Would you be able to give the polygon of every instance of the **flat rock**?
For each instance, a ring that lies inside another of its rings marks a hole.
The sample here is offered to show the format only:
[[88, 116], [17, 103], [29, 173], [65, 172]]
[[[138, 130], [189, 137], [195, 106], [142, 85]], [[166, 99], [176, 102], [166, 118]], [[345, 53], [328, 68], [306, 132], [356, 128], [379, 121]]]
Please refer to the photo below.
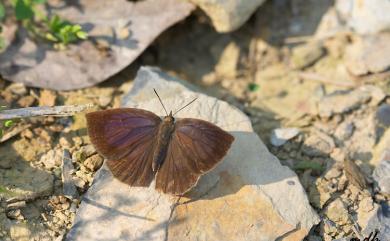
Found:
[[17, 28], [15, 24], [2, 26], [4, 37], [9, 44], [0, 55], [0, 72], [3, 77], [11, 81], [24, 83], [25, 85], [59, 90], [77, 89], [94, 85], [112, 76], [127, 66], [140, 55], [147, 46], [162, 32], [170, 26], [188, 16], [194, 8], [193, 4], [178, 0], [169, 0], [163, 1], [153, 0], [137, 1], [115, 0], [110, 1], [98, 0], [81, 0], [76, 3], [61, 0], [58, 6], [53, 6], [49, 9], [52, 14], [56, 14], [71, 22], [80, 24], [89, 34], [88, 40], [69, 45], [68, 49], [63, 51], [57, 51], [50, 45], [44, 42], [37, 43], [29, 38], [24, 28]]
[[346, 50], [346, 65], [349, 72], [356, 76], [365, 75], [371, 73], [377, 73], [385, 71], [390, 68], [390, 47], [388, 43], [390, 42], [390, 33], [381, 33], [379, 34], [359, 37], [355, 40], [353, 44], [348, 46]]
[[163, 117], [164, 112], [153, 92], [153, 87], [157, 90], [168, 110], [176, 110], [197, 96], [198, 100], [177, 114], [178, 118], [183, 117], [200, 118], [214, 123], [228, 131], [235, 137], [234, 143], [222, 162], [212, 171], [201, 177], [196, 187], [182, 197], [178, 197], [157, 192], [152, 185], [147, 188], [131, 187], [122, 183], [115, 179], [105, 165], [97, 172], [92, 186], [83, 198], [73, 226], [67, 236], [66, 240], [216, 240], [274, 240], [281, 237], [291, 240], [302, 240], [313, 225], [319, 222], [319, 217], [309, 204], [306, 194], [295, 173], [280, 164], [279, 160], [269, 152], [258, 136], [254, 133], [249, 119], [242, 112], [224, 102], [197, 92], [193, 92], [194, 88], [153, 68], [145, 67], [139, 71], [132, 90], [123, 98], [123, 105], [150, 110]]
[[232, 0], [228, 1], [224, 0], [187, 0], [193, 3], [199, 7], [209, 16], [211, 20], [213, 25], [218, 32], [228, 32], [233, 31], [237, 29], [246, 22], [249, 18], [259, 6], [265, 2], [265, 0], [256, 0], [248, 1]]

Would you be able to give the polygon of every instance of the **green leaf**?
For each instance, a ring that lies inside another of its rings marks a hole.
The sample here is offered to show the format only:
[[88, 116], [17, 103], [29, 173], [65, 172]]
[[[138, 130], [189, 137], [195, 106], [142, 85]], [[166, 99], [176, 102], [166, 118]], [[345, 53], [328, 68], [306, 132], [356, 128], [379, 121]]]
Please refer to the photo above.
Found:
[[2, 20], [5, 16], [5, 10], [4, 5], [0, 3], [0, 20]]
[[26, 1], [22, 0], [17, 0], [15, 7], [15, 15], [18, 20], [31, 19], [33, 18], [34, 14], [33, 9], [32, 11], [32, 6], [28, 4], [26, 4]]
[[321, 172], [325, 169], [324, 168], [321, 164], [315, 162], [305, 161], [300, 161], [294, 166], [294, 170], [305, 170], [309, 169], [316, 170]]
[[50, 41], [57, 42], [58, 41], [58, 37], [57, 39], [53, 34], [49, 33], [46, 33], [45, 38]]
[[81, 26], [76, 24], [77, 25], [73, 25], [71, 29], [71, 30], [73, 33], [77, 33], [77, 32], [82, 30]]
[[76, 33], [76, 35], [79, 39], [83, 39], [84, 40], [88, 38], [88, 34], [87, 33], [83, 31], [80, 31]]
[[14, 124], [13, 120], [7, 120], [4, 122], [4, 126], [8, 128], [12, 126]]
[[254, 92], [258, 90], [260, 88], [258, 84], [254, 83], [249, 83], [248, 85], [248, 89], [249, 91]]

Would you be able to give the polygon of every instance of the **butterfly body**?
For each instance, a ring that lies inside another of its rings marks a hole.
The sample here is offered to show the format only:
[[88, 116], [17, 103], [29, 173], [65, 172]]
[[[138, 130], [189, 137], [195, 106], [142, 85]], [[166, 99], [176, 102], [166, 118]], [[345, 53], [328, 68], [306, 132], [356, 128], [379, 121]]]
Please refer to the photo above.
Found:
[[154, 178], [156, 179], [156, 189], [165, 193], [180, 195], [191, 189], [197, 182], [200, 176], [214, 168], [227, 153], [235, 137], [213, 124], [203, 120], [191, 118], [175, 119], [171, 113], [162, 119], [150, 111], [133, 108], [119, 108], [93, 112], [86, 114], [88, 134], [97, 151], [106, 159], [107, 166], [118, 180], [131, 186], [138, 186], [145, 187], [149, 186]]
[[173, 132], [175, 127], [174, 119], [171, 112], [168, 116], [164, 117], [160, 125], [159, 126], [157, 137], [157, 142], [154, 151], [152, 168], [153, 172], [159, 171], [158, 170], [163, 163], [166, 157], [167, 149]]

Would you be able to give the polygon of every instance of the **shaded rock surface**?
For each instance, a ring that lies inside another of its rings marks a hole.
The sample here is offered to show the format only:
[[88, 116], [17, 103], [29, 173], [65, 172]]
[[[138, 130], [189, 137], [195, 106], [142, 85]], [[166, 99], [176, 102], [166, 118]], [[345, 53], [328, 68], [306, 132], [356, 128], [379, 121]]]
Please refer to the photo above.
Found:
[[214, 169], [202, 177], [195, 188], [181, 198], [157, 192], [152, 185], [148, 188], [131, 187], [115, 180], [105, 165], [97, 173], [93, 184], [84, 197], [77, 214], [74, 225], [67, 236], [67, 240], [168, 240], [274, 240], [281, 237], [291, 240], [302, 240], [307, 234], [311, 227], [320, 220], [309, 204], [304, 190], [294, 172], [280, 164], [279, 160], [270, 153], [253, 130], [248, 118], [238, 110], [221, 101], [192, 91], [176, 80], [155, 69], [143, 67], [139, 72], [132, 89], [123, 100], [123, 105], [151, 110], [162, 117], [164, 112], [153, 92], [153, 87], [158, 91], [167, 108], [176, 110], [197, 96], [197, 101], [179, 113], [178, 117], [190, 117], [203, 119], [214, 123], [228, 131], [235, 136], [235, 141], [224, 160]]
[[371, 232], [375, 233], [375, 230], [379, 230], [377, 237], [378, 239], [376, 240], [390, 240], [390, 207], [389, 203], [383, 203], [371, 217], [368, 221], [367, 225], [362, 232], [367, 238], [369, 236]]
[[378, 166], [375, 169], [373, 173], [373, 177], [376, 182], [377, 182], [380, 189], [383, 193], [390, 194], [390, 147], [384, 151], [380, 159], [381, 159]]
[[[15, 82], [21, 82], [29, 86], [48, 88], [58, 90], [78, 89], [96, 84], [105, 80], [127, 66], [164, 30], [185, 17], [193, 10], [194, 6], [189, 3], [175, 0], [161, 1], [152, 0], [132, 2], [123, 0], [106, 1], [102, 0], [81, 0], [76, 3], [62, 6], [55, 6], [51, 11], [72, 22], [80, 24], [89, 34], [88, 40], [71, 46], [66, 51], [57, 51], [43, 42], [37, 44], [27, 36], [27, 32], [22, 28], [15, 30], [17, 26], [11, 25], [4, 26], [5, 42], [10, 43], [0, 55], [0, 72], [3, 77]], [[126, 35], [120, 34], [127, 31]]]

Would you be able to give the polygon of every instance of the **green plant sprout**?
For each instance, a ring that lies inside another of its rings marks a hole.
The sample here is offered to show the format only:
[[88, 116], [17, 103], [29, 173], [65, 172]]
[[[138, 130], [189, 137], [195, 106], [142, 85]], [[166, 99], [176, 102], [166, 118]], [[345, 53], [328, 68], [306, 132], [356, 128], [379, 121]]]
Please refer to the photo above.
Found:
[[248, 86], [248, 90], [252, 92], [254, 92], [258, 90], [260, 89], [258, 88], [260, 88], [258, 84], [254, 83], [249, 83]]
[[57, 15], [56, 15], [50, 19], [46, 21], [47, 25], [49, 31], [45, 34], [45, 38], [50, 41], [52, 41], [56, 43], [59, 43], [65, 46], [80, 39], [84, 40], [88, 37], [87, 33], [83, 31], [81, 26], [76, 24], [77, 25], [73, 25], [69, 22], [65, 20], [63, 20]]
[[[5, 130], [13, 126], [16, 123], [12, 120], [4, 120], [6, 121], [1, 121], [0, 124], [0, 137], [1, 139], [3, 135]], [[0, 106], [0, 111], [6, 108], [6, 106]]]
[[[54, 48], [59, 49], [65, 49], [66, 46], [79, 40], [84, 40], [88, 38], [88, 34], [84, 31], [83, 31], [81, 26], [77, 24], [73, 24], [61, 18], [57, 15], [55, 15], [49, 18], [43, 13], [38, 10], [38, 5], [43, 4], [47, 1], [45, 0], [11, 0], [10, 2], [17, 20], [21, 22], [22, 26], [24, 26], [32, 37], [49, 41], [54, 43]], [[0, 3], [0, 21], [5, 18], [6, 15], [5, 6]], [[0, 50], [4, 45], [4, 40], [0, 37]]]

